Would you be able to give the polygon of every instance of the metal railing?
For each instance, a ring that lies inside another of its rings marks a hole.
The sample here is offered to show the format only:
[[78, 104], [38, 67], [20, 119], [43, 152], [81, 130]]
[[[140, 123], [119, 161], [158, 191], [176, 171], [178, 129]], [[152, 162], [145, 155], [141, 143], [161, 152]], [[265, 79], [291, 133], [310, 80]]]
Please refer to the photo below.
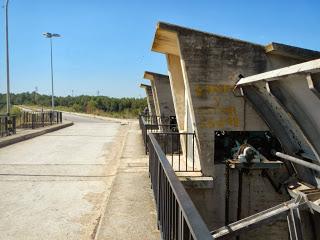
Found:
[[185, 132], [179, 133], [175, 117], [151, 116], [139, 115], [139, 121], [140, 127], [142, 131], [143, 140], [145, 145], [145, 153], [148, 154], [148, 140], [149, 142], [148, 134], [153, 133], [162, 149], [166, 155], [170, 158], [172, 166], [176, 172], [190, 172], [201, 171], [196, 169], [195, 162], [195, 132], [191, 133]]
[[177, 132], [157, 132], [153, 134], [161, 148], [169, 160], [171, 164], [176, 172], [193, 172], [201, 170], [196, 170], [195, 161], [195, 141], [196, 137], [195, 133], [189, 133], [185, 132], [181, 133]]
[[142, 131], [142, 134], [145, 147], [145, 152], [147, 155], [148, 151], [148, 145], [147, 143], [148, 139], [147, 137], [148, 133], [155, 132], [177, 132], [177, 124], [175, 123], [165, 123], [168, 122], [163, 119], [170, 119], [163, 117], [159, 117], [139, 115], [139, 124]]
[[11, 116], [5, 115], [0, 115], [0, 137], [3, 137], [15, 134], [16, 132], [16, 116], [12, 115]]
[[177, 124], [175, 116], [163, 116], [147, 115], [141, 115], [144, 119], [147, 124]]
[[162, 239], [167, 240], [167, 239], [182, 240], [188, 239], [201, 240], [211, 240], [213, 239], [206, 225], [197, 210], [182, 184], [177, 177], [165, 154], [162, 150], [155, 137], [154, 134], [149, 134], [149, 139], [148, 143], [149, 147], [149, 172], [156, 204], [158, 225]]
[[37, 111], [31, 112], [25, 111], [20, 114], [19, 121], [19, 127], [22, 128], [30, 128], [34, 129], [40, 127], [44, 127], [50, 125], [62, 123], [62, 112], [54, 111]]

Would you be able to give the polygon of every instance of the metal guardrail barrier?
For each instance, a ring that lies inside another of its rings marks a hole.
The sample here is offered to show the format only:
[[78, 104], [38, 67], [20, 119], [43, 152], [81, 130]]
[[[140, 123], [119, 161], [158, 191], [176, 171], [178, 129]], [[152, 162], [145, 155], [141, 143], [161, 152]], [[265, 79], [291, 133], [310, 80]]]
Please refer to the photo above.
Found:
[[191, 172], [198, 171], [195, 168], [195, 133], [179, 133], [175, 117], [151, 116], [139, 115], [139, 122], [145, 146], [145, 153], [148, 154], [148, 140], [149, 142], [148, 134], [153, 133], [162, 149], [166, 155], [170, 155], [171, 164], [176, 172]]
[[[157, 132], [153, 134], [161, 148], [170, 161], [176, 172], [193, 172], [197, 171], [195, 168], [195, 133], [190, 133], [168, 132]], [[181, 143], [181, 139], [183, 140]]]
[[167, 121], [163, 119], [173, 119], [170, 117], [171, 118], [166, 117], [150, 116], [139, 115], [139, 124], [141, 129], [145, 147], [145, 152], [147, 155], [148, 151], [148, 145], [147, 143], [148, 139], [147, 137], [148, 133], [153, 132], [177, 132], [177, 124], [175, 123], [166, 123]]
[[142, 115], [144, 119], [147, 124], [177, 124], [175, 116], [163, 116], [147, 115]]
[[3, 137], [11, 135], [16, 133], [16, 116], [0, 115], [0, 137]]
[[54, 111], [43, 111], [29, 112], [25, 111], [21, 113], [19, 120], [19, 127], [22, 128], [30, 128], [34, 129], [40, 127], [44, 127], [50, 125], [62, 123], [62, 112]]
[[149, 134], [149, 139], [148, 143], [149, 147], [149, 172], [156, 204], [158, 225], [162, 239], [166, 240], [168, 239], [183, 240], [187, 239], [202, 240], [211, 240], [213, 239], [206, 225], [197, 210], [182, 184], [177, 177], [165, 154], [162, 150], [155, 137], [154, 134]]

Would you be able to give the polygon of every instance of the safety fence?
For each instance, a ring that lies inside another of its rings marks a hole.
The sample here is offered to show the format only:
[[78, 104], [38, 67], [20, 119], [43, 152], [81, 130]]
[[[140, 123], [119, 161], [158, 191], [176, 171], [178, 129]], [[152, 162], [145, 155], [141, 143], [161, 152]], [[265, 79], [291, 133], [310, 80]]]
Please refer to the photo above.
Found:
[[193, 172], [198, 171], [195, 165], [195, 137], [196, 137], [195, 133], [180, 132], [154, 132], [153, 135], [156, 139], [162, 150], [164, 152], [172, 166], [176, 172]]
[[142, 131], [142, 134], [145, 147], [145, 152], [147, 155], [148, 151], [148, 146], [147, 142], [148, 138], [147, 137], [148, 133], [153, 132], [177, 132], [178, 127], [177, 126], [176, 121], [169, 121], [170, 118], [168, 117], [151, 116], [139, 115], [139, 124]]
[[18, 127], [23, 128], [30, 128], [34, 129], [36, 128], [48, 126], [50, 125], [62, 123], [62, 112], [56, 111], [23, 111], [20, 115], [18, 119]]
[[149, 172], [156, 205], [158, 226], [161, 233], [161, 237], [165, 240], [169, 239], [186, 240], [184, 239], [205, 240], [212, 240], [213, 238], [203, 220], [183, 186], [177, 177], [174, 170], [171, 165], [161, 147], [156, 139], [155, 135], [151, 133], [149, 136], [148, 146], [149, 152]]
[[2, 115], [0, 115], [0, 137], [3, 137], [15, 134], [16, 132], [16, 116]]
[[145, 153], [148, 154], [148, 143], [149, 139], [148, 134], [152, 132], [159, 144], [163, 152], [167, 155], [170, 160], [171, 164], [176, 172], [193, 172], [197, 171], [195, 164], [195, 144], [196, 136], [194, 132], [190, 133], [186, 132], [179, 132], [178, 129], [175, 118], [171, 117], [147, 116], [139, 115], [139, 122], [142, 133], [144, 143], [145, 147]]
[[15, 115], [10, 115], [6, 114], [4, 115], [0, 115], [0, 137], [10, 136], [16, 133], [17, 129], [21, 128], [22, 129], [26, 129], [30, 128], [33, 129], [41, 127], [49, 126], [50, 125], [62, 123], [62, 112], [56, 111], [23, 111]]

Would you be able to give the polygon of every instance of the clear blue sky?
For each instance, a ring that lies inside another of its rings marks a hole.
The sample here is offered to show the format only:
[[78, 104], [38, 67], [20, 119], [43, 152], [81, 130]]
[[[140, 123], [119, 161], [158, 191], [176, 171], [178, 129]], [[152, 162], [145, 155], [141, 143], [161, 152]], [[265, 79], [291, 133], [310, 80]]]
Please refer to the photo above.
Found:
[[[314, 0], [271, 0], [267, 1], [257, 0], [197, 0], [125, 0], [10, 0], [10, 40], [12, 92], [33, 91], [36, 85], [41, 93], [50, 93], [50, 73], [49, 40], [42, 37], [42, 32], [56, 32], [62, 34], [63, 38], [54, 40], [55, 95], [69, 95], [74, 90], [75, 95], [84, 94], [95, 95], [99, 89], [101, 95], [118, 97], [127, 96], [144, 96], [144, 92], [138, 87], [139, 83], [144, 81], [142, 77], [144, 71], [149, 70], [161, 73], [167, 72], [165, 59], [164, 55], [150, 51], [157, 21], [163, 21], [210, 32], [229, 36], [258, 43], [265, 44], [274, 41], [316, 50], [320, 50], [320, 0]], [[1, 7], [0, 42], [0, 91], [5, 92], [4, 26], [4, 9]]]

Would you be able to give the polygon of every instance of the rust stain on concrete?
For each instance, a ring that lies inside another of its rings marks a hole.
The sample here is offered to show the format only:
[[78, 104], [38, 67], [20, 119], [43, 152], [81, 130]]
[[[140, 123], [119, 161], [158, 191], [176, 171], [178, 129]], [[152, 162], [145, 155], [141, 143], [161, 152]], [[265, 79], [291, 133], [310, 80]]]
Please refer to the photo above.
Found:
[[220, 85], [212, 84], [199, 84], [195, 85], [195, 93], [197, 97], [204, 97], [208, 95], [209, 94], [225, 93], [229, 93], [232, 92], [233, 88], [233, 86], [232, 85], [218, 84]]
[[202, 113], [205, 115], [211, 114], [213, 116], [209, 119], [206, 117], [200, 120], [200, 127], [203, 128], [211, 128], [220, 129], [222, 130], [226, 128], [235, 127], [235, 128], [239, 127], [239, 118], [237, 114], [236, 108], [233, 106], [221, 106], [223, 107], [219, 107], [210, 109], [206, 109], [206, 111]]

